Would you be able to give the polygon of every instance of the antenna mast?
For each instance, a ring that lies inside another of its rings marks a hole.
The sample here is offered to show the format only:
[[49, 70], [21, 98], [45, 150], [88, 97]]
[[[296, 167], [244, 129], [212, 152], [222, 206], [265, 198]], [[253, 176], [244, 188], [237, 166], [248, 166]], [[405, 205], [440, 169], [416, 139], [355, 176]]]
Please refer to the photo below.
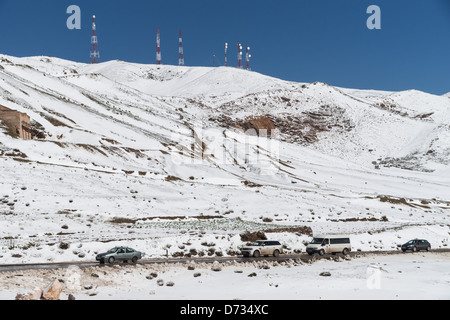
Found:
[[91, 64], [96, 64], [100, 62], [100, 55], [98, 47], [98, 39], [96, 34], [96, 30], [95, 15], [93, 17], [92, 31], [93, 31], [91, 39], [90, 61]]
[[157, 47], [156, 62], [159, 66], [160, 65], [162, 64], [161, 51], [160, 40], [160, 36], [159, 27], [157, 27]]
[[246, 48], [246, 68], [247, 70], [251, 70], [250, 67], [250, 62], [251, 54], [249, 53], [250, 49], [250, 48], [248, 45]]
[[243, 48], [241, 44], [239, 42], [238, 45], [238, 68], [242, 69], [243, 68], [242, 61], [242, 48]]
[[180, 28], [179, 33], [179, 66], [184, 66], [184, 53], [183, 49], [182, 32]]
[[228, 65], [227, 51], [228, 49], [228, 43], [225, 43], [225, 67], [229, 66]]

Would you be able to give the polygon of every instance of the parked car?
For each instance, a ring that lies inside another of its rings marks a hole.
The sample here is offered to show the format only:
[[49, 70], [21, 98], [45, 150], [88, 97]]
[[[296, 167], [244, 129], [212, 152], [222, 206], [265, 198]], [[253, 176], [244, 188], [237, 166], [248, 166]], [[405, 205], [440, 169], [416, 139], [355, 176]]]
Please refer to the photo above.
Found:
[[427, 240], [419, 239], [414, 239], [416, 240], [412, 240], [402, 245], [401, 248], [402, 251], [405, 252], [408, 250], [410, 250], [413, 252], [417, 252], [423, 250], [430, 251], [431, 249], [431, 245]]
[[245, 246], [241, 250], [241, 254], [245, 257], [249, 257], [251, 256], [257, 258], [261, 256], [271, 256], [277, 257], [283, 253], [283, 247], [279, 241], [263, 240], [259, 240], [255, 242]]
[[107, 262], [111, 264], [117, 261], [121, 261], [125, 262], [132, 261], [130, 262], [135, 263], [142, 258], [142, 253], [131, 248], [127, 247], [115, 247], [104, 253], [101, 253], [96, 256], [96, 260], [103, 264], [103, 263]]
[[306, 249], [307, 253], [310, 255], [317, 253], [322, 256], [328, 253], [334, 254], [338, 253], [342, 253], [346, 255], [352, 250], [351, 243], [349, 236], [341, 235], [322, 235], [314, 237]]

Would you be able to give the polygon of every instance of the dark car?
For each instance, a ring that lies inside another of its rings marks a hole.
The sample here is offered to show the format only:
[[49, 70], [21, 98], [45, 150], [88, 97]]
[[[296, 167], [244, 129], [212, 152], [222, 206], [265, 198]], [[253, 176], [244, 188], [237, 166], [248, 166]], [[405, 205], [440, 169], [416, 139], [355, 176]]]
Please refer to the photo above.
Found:
[[418, 239], [414, 239], [416, 240], [412, 240], [402, 245], [401, 248], [402, 251], [405, 252], [408, 250], [410, 250], [413, 252], [417, 252], [423, 250], [430, 251], [431, 249], [431, 244], [426, 240]]
[[115, 247], [104, 253], [99, 254], [96, 256], [96, 260], [103, 264], [103, 263], [107, 262], [111, 264], [117, 261], [121, 261], [126, 262], [130, 261], [135, 264], [138, 260], [142, 258], [142, 253], [133, 249], [126, 247]]

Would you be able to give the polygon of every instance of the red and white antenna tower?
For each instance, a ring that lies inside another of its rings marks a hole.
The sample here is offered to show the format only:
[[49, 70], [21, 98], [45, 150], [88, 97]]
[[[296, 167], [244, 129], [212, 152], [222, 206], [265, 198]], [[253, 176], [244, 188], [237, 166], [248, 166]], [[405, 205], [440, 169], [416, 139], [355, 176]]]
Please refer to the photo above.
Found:
[[159, 27], [157, 27], [157, 49], [156, 58], [156, 62], [158, 65], [162, 64], [161, 51], [160, 40], [160, 36]]
[[90, 58], [90, 62], [91, 64], [95, 64], [100, 62], [100, 55], [98, 47], [98, 39], [96, 34], [96, 30], [95, 15], [93, 17], [93, 22], [92, 29], [93, 33], [91, 39], [91, 45]]
[[229, 66], [228, 65], [227, 50], [228, 52], [228, 43], [225, 43], [225, 67]]
[[247, 70], [251, 70], [250, 67], [250, 62], [251, 54], [249, 53], [250, 49], [250, 48], [248, 45], [246, 48], [246, 68]]
[[182, 32], [180, 28], [179, 33], [179, 66], [184, 66], [184, 53], [183, 49]]
[[243, 68], [242, 59], [242, 46], [239, 42], [238, 44], [238, 68]]

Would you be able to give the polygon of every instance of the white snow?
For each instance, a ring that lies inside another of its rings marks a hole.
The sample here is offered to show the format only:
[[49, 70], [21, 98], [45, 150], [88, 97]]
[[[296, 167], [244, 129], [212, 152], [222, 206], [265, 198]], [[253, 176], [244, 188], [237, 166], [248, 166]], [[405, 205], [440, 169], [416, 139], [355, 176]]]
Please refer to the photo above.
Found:
[[[25, 294], [37, 287], [43, 287], [55, 279], [64, 279], [62, 299], [66, 299], [70, 293], [78, 300], [190, 300], [350, 300], [448, 300], [450, 296], [450, 254], [420, 253], [418, 254], [382, 255], [370, 255], [348, 261], [341, 259], [337, 262], [328, 260], [320, 260], [310, 264], [299, 264], [295, 262], [282, 262], [215, 263], [217, 272], [212, 270], [214, 265], [202, 263], [192, 264], [159, 265], [128, 267], [115, 266], [111, 268], [93, 267], [84, 269], [74, 268], [54, 270], [9, 272], [0, 276], [0, 300], [12, 300], [19, 293]], [[325, 277], [320, 275], [327, 271], [332, 275]]]
[[[115, 245], [129, 245], [144, 252], [147, 257], [162, 257], [169, 246], [169, 255], [194, 249], [206, 253], [207, 249], [202, 243], [214, 243], [214, 249], [226, 255], [243, 244], [239, 236], [242, 231], [307, 226], [315, 232], [351, 233], [354, 248], [364, 250], [394, 250], [411, 238], [426, 237], [434, 248], [447, 248], [449, 240], [450, 178], [450, 99], [417, 91], [391, 92], [337, 88], [321, 83], [308, 84], [289, 82], [234, 68], [213, 68], [146, 65], [112, 61], [96, 65], [86, 65], [49, 57], [18, 58], [0, 55], [0, 104], [27, 114], [44, 128], [48, 137], [44, 140], [23, 141], [8, 136], [4, 130], [0, 131], [0, 264], [55, 261], [91, 261], [96, 253]], [[317, 131], [317, 141], [308, 144], [291, 141], [296, 135], [281, 132], [278, 139], [252, 137], [213, 121], [222, 115], [234, 120], [244, 120], [248, 117], [268, 115], [291, 122], [298, 118], [312, 121], [323, 109], [331, 113], [318, 117], [332, 128]], [[281, 240], [291, 252], [304, 250], [309, 236], [285, 233], [269, 233], [269, 237]], [[136, 223], [112, 223], [113, 218], [127, 218]], [[69, 250], [59, 249], [59, 242], [70, 243]], [[200, 216], [219, 216], [223, 219], [196, 219]]]

